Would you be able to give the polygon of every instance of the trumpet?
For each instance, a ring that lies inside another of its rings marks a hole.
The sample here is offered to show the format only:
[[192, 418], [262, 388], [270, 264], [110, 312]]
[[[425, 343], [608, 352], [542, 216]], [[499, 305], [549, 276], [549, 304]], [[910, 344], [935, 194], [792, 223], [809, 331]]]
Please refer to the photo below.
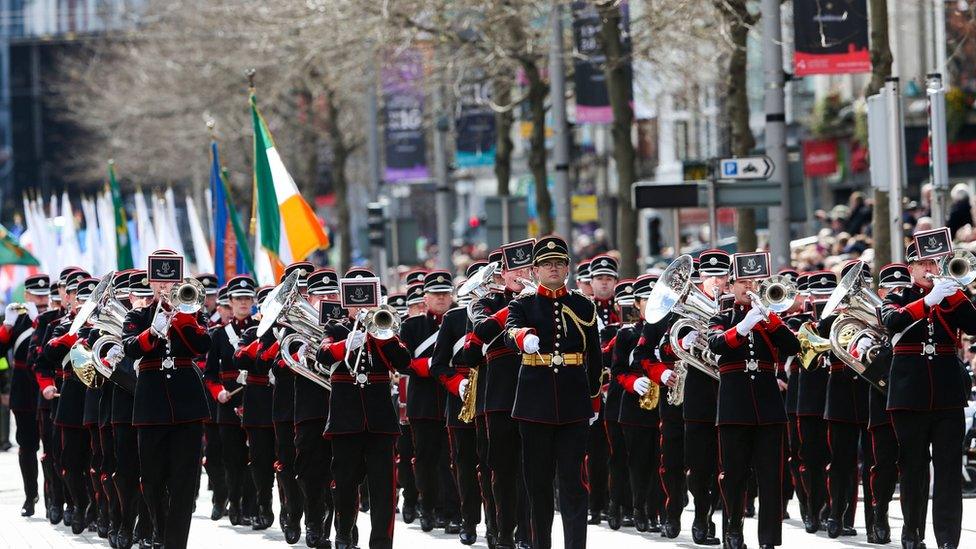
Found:
[[780, 275], [775, 275], [768, 278], [761, 283], [758, 293], [754, 292], [747, 292], [752, 301], [753, 307], [757, 307], [763, 314], [763, 319], [768, 322], [770, 313], [780, 313], [788, 310], [793, 305], [798, 291], [796, 285], [787, 277]]
[[[356, 331], [361, 326], [368, 335], [378, 340], [387, 340], [399, 335], [401, 320], [400, 316], [392, 306], [384, 304], [374, 308], [360, 311], [357, 315], [352, 331]], [[356, 359], [358, 363], [366, 343], [359, 348]], [[348, 362], [350, 350], [347, 346], [344, 362]]]
[[940, 275], [935, 275], [928, 273], [924, 276], [933, 280], [946, 279], [954, 281], [961, 287], [966, 287], [976, 279], [976, 256], [971, 252], [964, 250], [957, 250], [940, 260]]
[[168, 293], [160, 295], [156, 309], [156, 314], [162, 311], [166, 314], [167, 321], [166, 326], [160, 335], [163, 339], [168, 339], [169, 326], [173, 318], [177, 313], [194, 314], [202, 309], [206, 297], [204, 285], [196, 279], [191, 277], [186, 277], [179, 283], [174, 285]]

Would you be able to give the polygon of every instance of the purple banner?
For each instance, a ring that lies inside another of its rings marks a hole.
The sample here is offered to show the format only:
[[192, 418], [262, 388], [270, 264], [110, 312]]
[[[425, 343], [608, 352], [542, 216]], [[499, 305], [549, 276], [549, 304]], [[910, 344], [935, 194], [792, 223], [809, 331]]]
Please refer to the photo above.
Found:
[[429, 179], [430, 175], [426, 161], [426, 152], [423, 122], [424, 97], [423, 86], [423, 61], [421, 52], [413, 49], [403, 51], [382, 69], [382, 85], [384, 105], [385, 148], [385, 164], [384, 181], [389, 182], [403, 182]]

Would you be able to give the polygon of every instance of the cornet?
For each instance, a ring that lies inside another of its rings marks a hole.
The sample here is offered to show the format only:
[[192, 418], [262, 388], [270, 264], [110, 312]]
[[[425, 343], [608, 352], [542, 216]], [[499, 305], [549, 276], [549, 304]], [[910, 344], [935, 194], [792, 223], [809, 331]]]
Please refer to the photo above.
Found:
[[[174, 285], [168, 294], [162, 294], [157, 302], [156, 315], [162, 310], [166, 315], [167, 320], [166, 327], [160, 337], [168, 338], [169, 327], [173, 318], [177, 313], [194, 314], [203, 308], [205, 297], [205, 288], [199, 280], [191, 277], [186, 277], [179, 283]], [[163, 309], [164, 304], [170, 309]]]
[[976, 256], [971, 252], [964, 250], [957, 250], [940, 260], [940, 275], [935, 275], [928, 273], [924, 276], [933, 280], [946, 279], [954, 281], [961, 287], [966, 287], [976, 279]]

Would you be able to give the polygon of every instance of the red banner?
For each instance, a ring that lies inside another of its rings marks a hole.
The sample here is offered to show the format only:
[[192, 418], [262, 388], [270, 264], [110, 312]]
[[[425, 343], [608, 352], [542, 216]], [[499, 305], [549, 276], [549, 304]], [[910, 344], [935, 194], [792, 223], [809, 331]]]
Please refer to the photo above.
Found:
[[838, 155], [837, 146], [837, 142], [833, 140], [820, 140], [818, 141], [805, 141], [802, 146], [803, 154], [803, 168], [805, 177], [824, 177], [834, 175], [837, 171]]

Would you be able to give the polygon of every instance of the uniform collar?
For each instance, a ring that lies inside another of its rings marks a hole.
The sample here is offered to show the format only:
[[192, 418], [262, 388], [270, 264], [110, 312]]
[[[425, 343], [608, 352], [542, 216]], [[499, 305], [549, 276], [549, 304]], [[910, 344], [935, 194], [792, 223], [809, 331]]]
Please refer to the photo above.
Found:
[[231, 319], [231, 324], [236, 327], [247, 327], [252, 317], [249, 316], [242, 319], [238, 319], [235, 317]]
[[605, 300], [595, 299], [594, 300], [599, 307], [606, 308], [612, 308], [614, 304], [614, 299], [615, 298], [611, 297]]
[[567, 295], [568, 291], [565, 285], [563, 285], [556, 289], [552, 290], [542, 285], [540, 285], [537, 290], [537, 295], [551, 299], [556, 299]]
[[443, 318], [443, 314], [439, 315], [429, 311], [426, 313], [429, 318], [435, 322], [435, 323], [440, 324]]
[[916, 292], [923, 296], [928, 294], [931, 290], [923, 287], [917, 283], [913, 282], [911, 289]]

